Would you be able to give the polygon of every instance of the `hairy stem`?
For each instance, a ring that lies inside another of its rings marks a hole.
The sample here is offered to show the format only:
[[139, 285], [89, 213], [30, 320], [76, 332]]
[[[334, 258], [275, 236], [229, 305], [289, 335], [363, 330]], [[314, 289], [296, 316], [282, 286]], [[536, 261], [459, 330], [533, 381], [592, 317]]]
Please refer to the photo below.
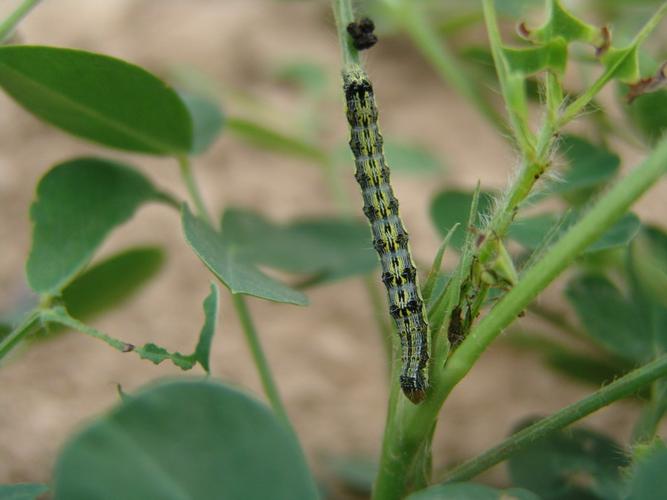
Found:
[[667, 375], [667, 354], [656, 360], [627, 374], [583, 399], [560, 410], [552, 415], [541, 420], [523, 429], [487, 451], [446, 473], [443, 482], [466, 481], [504, 460], [514, 453], [555, 431], [559, 430], [588, 415], [616, 401], [629, 396], [633, 394], [643, 387], [660, 378]]
[[260, 379], [265, 393], [274, 412], [280, 418], [290, 427], [290, 422], [273, 378], [269, 365], [247, 306], [244, 296], [239, 294], [232, 294], [233, 303], [241, 323], [244, 334], [259, 373]]
[[11, 36], [18, 25], [41, 0], [24, 0], [9, 16], [0, 23], [0, 43], [4, 42], [7, 38]]

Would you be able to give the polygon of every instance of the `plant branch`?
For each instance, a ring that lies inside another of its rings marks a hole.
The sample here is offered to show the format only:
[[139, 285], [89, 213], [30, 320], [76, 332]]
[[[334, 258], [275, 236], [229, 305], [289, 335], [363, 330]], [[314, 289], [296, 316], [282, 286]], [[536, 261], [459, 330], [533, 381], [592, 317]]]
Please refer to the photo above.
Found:
[[336, 23], [337, 32], [344, 66], [352, 64], [359, 64], [359, 54], [352, 44], [352, 41], [347, 32], [347, 26], [355, 20], [354, 12], [351, 0], [333, 0], [333, 10]]
[[0, 43], [4, 42], [9, 36], [11, 36], [18, 25], [28, 14], [41, 0], [24, 0], [9, 16], [0, 23]]
[[627, 374], [583, 399], [560, 410], [554, 414], [541, 420], [518, 432], [492, 448], [446, 473], [443, 482], [451, 482], [466, 481], [504, 460], [514, 453], [555, 431], [561, 429], [586, 416], [616, 401], [631, 395], [646, 385], [662, 377], [667, 375], [667, 354], [656, 360]]
[[263, 350], [256, 330], [251, 317], [244, 297], [240, 294], [232, 294], [233, 303], [241, 323], [245, 337], [252, 354], [254, 362], [258, 370], [262, 386], [272, 408], [278, 417], [282, 419], [287, 425], [291, 427], [289, 420], [275, 383], [266, 357]]

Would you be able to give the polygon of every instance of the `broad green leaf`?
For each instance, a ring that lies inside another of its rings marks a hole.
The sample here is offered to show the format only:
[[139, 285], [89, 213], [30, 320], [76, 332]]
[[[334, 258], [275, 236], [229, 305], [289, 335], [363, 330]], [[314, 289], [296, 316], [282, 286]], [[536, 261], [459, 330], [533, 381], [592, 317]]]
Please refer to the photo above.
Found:
[[[446, 190], [441, 192], [432, 200], [430, 209], [431, 219], [437, 230], [443, 237], [447, 235], [451, 227], [457, 223], [461, 224], [461, 228], [454, 233], [450, 241], [451, 246], [460, 250], [464, 243], [468, 230], [467, 226], [472, 198], [472, 193], [453, 190]], [[478, 214], [488, 214], [492, 205], [492, 194], [487, 192], [482, 192], [479, 199]]]
[[[560, 227], [553, 241], [567, 232], [567, 230], [577, 222], [581, 215], [577, 212], [573, 212], [562, 221], [556, 214], [544, 214], [517, 220], [513, 223], [508, 232], [508, 237], [516, 241], [526, 248], [533, 250], [539, 248], [554, 226], [560, 223]], [[585, 249], [584, 254], [590, 254], [614, 248], [627, 246], [639, 231], [641, 224], [637, 216], [628, 212], [594, 243]]]
[[218, 104], [211, 99], [190, 93], [179, 91], [180, 97], [187, 109], [191, 118], [193, 131], [192, 134], [192, 144], [191, 153], [195, 155], [202, 154], [213, 144], [220, 134], [224, 124], [224, 116]]
[[0, 485], [0, 500], [35, 500], [48, 491], [48, 487], [45, 485], [33, 483], [20, 483], [22, 484]]
[[278, 302], [304, 305], [308, 303], [305, 295], [262, 273], [256, 266], [245, 254], [243, 248], [235, 243], [232, 238], [227, 238], [216, 231], [204, 221], [194, 216], [185, 204], [182, 209], [182, 224], [187, 242], [202, 261], [217, 278], [234, 294], [245, 294]]
[[473, 483], [449, 483], [451, 484], [438, 485], [419, 491], [408, 496], [406, 500], [540, 500], [540, 497], [527, 490], [518, 488], [514, 488], [503, 490], [490, 487], [485, 485]]
[[275, 224], [257, 214], [239, 209], [232, 209], [225, 210], [222, 222], [222, 231], [224, 238], [234, 243], [247, 260], [292, 273], [307, 274], [317, 278], [318, 282], [331, 281], [353, 275], [369, 273], [377, 266], [377, 257], [370, 242], [370, 234], [367, 224], [351, 219], [317, 218], [297, 220], [284, 225]]
[[324, 165], [327, 161], [326, 153], [318, 147], [311, 144], [298, 138], [292, 137], [271, 129], [267, 127], [251, 121], [239, 118], [229, 117], [226, 122], [227, 130], [231, 133], [258, 147], [292, 156], [304, 158]]
[[632, 362], [642, 362], [652, 358], [652, 332], [646, 326], [636, 306], [626, 298], [616, 286], [605, 277], [597, 275], [583, 275], [572, 279], [568, 284], [566, 290], [566, 296], [574, 309], [582, 325], [591, 337], [610, 352], [622, 358]]
[[350, 491], [363, 495], [370, 496], [375, 478], [378, 471], [378, 463], [368, 458], [359, 456], [342, 456], [330, 458], [327, 462], [335, 477], [338, 481]]
[[663, 89], [655, 92], [642, 95], [634, 99], [632, 103], [628, 105], [623, 105], [626, 112], [635, 125], [650, 144], [655, 144], [662, 136], [667, 128], [667, 90]]
[[656, 227], [645, 226], [634, 241], [630, 252], [630, 264], [638, 282], [638, 286], [654, 300], [667, 308], [667, 233]]
[[627, 47], [620, 49], [612, 47], [604, 54], [601, 60], [607, 71], [611, 72], [610, 76], [621, 82], [630, 84], [635, 83], [640, 79], [639, 63], [638, 48], [634, 44]]
[[62, 296], [66, 308], [71, 315], [79, 319], [87, 319], [106, 310], [110, 309], [126, 301], [161, 270], [164, 260], [164, 251], [156, 246], [130, 249], [114, 255], [96, 264], [74, 279], [68, 286], [63, 289]]
[[161, 195], [143, 175], [130, 167], [108, 160], [93, 158], [80, 158], [56, 165], [41, 179], [37, 187], [37, 196], [31, 208], [31, 217], [33, 224], [33, 241], [27, 265], [27, 273], [29, 284], [34, 291], [43, 294], [56, 294], [66, 285], [86, 266], [95, 251], [112, 229], [130, 219], [141, 204], [162, 199]]
[[569, 164], [561, 174], [559, 180], [551, 183], [547, 188], [549, 192], [561, 194], [590, 190], [607, 182], [613, 178], [617, 172], [620, 164], [620, 158], [615, 154], [601, 147], [592, 144], [586, 140], [572, 135], [566, 135], [562, 139], [559, 149]]
[[162, 81], [138, 66], [107, 56], [78, 50], [37, 46], [0, 46], [0, 86], [19, 103], [38, 117], [72, 134], [110, 147], [145, 153], [163, 155], [185, 154], [191, 150], [192, 126], [188, 112], [176, 93]]
[[667, 449], [663, 448], [638, 461], [634, 466], [628, 484], [629, 490], [627, 500], [653, 500], [667, 492], [667, 464]]
[[266, 406], [237, 390], [211, 380], [179, 380], [160, 384], [139, 392], [90, 424], [66, 445], [56, 464], [54, 486], [56, 500], [144, 500], [148, 499], [177, 500], [245, 499], [312, 500], [319, 496], [299, 445], [290, 431]]
[[[627, 465], [629, 461], [620, 447], [608, 437], [590, 430], [578, 428], [555, 432], [511, 456], [508, 463], [512, 484], [536, 493], [542, 500], [571, 499], [589, 499], [612, 500], [622, 498], [621, 490], [622, 484], [621, 468]], [[531, 420], [520, 425], [517, 431], [533, 422]]]

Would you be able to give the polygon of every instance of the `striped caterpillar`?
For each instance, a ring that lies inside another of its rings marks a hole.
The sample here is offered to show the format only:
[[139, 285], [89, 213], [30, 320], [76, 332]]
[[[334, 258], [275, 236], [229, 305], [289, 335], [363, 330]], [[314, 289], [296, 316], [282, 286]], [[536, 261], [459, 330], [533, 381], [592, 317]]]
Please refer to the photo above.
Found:
[[383, 139], [378, 127], [378, 113], [371, 84], [365, 72], [358, 65], [351, 65], [344, 70], [343, 75], [347, 117], [351, 132], [350, 147], [355, 158], [356, 170], [355, 177], [361, 188], [364, 203], [363, 210], [370, 223], [374, 246], [380, 258], [382, 270], [382, 280], [386, 287], [390, 307], [389, 311], [395, 322], [402, 348], [402, 371], [400, 377], [401, 388], [408, 399], [416, 405], [425, 398], [428, 385], [427, 365], [429, 358], [428, 326], [425, 309], [416, 274], [416, 267], [412, 259], [408, 244], [408, 235], [399, 216], [398, 203], [390, 184], [390, 171], [385, 159], [383, 149]]

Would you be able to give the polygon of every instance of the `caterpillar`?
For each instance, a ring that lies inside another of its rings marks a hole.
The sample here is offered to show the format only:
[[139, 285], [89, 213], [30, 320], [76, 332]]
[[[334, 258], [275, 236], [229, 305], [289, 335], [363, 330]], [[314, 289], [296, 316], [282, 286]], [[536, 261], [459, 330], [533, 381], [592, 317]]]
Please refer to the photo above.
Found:
[[364, 71], [357, 65], [351, 65], [343, 71], [344, 91], [346, 103], [346, 115], [352, 132], [349, 144], [355, 159], [356, 170], [355, 177], [361, 188], [363, 200], [363, 211], [370, 223], [374, 247], [379, 256], [382, 269], [382, 279], [387, 291], [390, 314], [393, 318], [400, 338], [402, 356], [402, 368], [400, 376], [400, 385], [407, 398], [416, 405], [425, 398], [428, 385], [427, 371], [429, 356], [428, 326], [425, 307], [417, 279], [416, 270], [408, 245], [408, 235], [399, 216], [398, 201], [394, 195], [390, 182], [390, 171], [385, 159], [383, 148], [383, 138], [378, 127], [378, 112], [371, 83]]

